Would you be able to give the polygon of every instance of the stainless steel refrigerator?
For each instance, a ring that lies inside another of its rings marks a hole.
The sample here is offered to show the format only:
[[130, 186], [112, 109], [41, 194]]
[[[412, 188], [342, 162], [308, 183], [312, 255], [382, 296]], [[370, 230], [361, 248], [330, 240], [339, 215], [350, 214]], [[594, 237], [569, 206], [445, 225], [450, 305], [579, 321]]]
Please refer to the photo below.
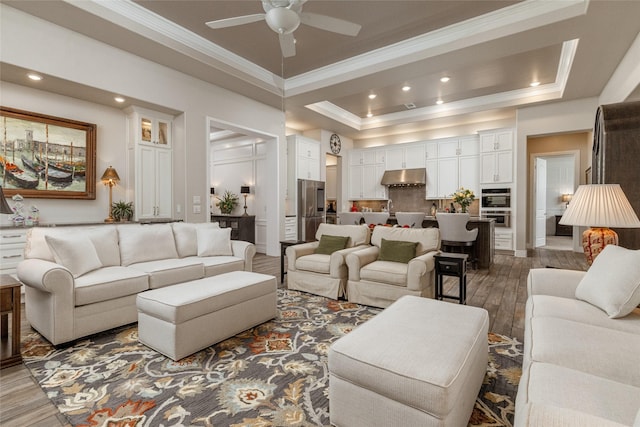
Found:
[[315, 235], [320, 223], [325, 222], [325, 182], [321, 181], [307, 180], [298, 180], [298, 239], [306, 242], [315, 241]]

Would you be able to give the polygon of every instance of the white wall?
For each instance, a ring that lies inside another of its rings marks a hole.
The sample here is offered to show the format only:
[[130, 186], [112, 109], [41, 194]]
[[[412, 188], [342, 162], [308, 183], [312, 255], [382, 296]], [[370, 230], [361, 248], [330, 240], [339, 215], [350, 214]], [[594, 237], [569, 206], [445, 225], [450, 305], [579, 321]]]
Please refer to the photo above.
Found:
[[[193, 195], [198, 195], [207, 200], [209, 189], [209, 178], [207, 174], [208, 116], [257, 130], [278, 139], [277, 153], [270, 157], [272, 164], [270, 180], [281, 184], [271, 186], [267, 195], [270, 201], [267, 216], [269, 224], [268, 254], [279, 255], [280, 218], [284, 216], [284, 180], [280, 177], [281, 164], [286, 144], [284, 136], [284, 115], [281, 111], [118, 49], [21, 12], [0, 3], [0, 37], [5, 41], [0, 52], [0, 61], [123, 96], [132, 99], [137, 99], [182, 112], [174, 126], [174, 213], [176, 204], [182, 204], [185, 220], [193, 222], [206, 222], [206, 208], [199, 215], [192, 212]], [[98, 130], [98, 161], [99, 170], [112, 161], [124, 167], [125, 115], [114, 109], [48, 94], [38, 94], [25, 87], [15, 86], [10, 97], [3, 91], [2, 105], [101, 124]], [[102, 219], [108, 207], [102, 191], [98, 191], [98, 198], [94, 203], [41, 201], [44, 220], [50, 211], [58, 213], [61, 209], [72, 212], [67, 218], [72, 221], [85, 221], [89, 218]]]

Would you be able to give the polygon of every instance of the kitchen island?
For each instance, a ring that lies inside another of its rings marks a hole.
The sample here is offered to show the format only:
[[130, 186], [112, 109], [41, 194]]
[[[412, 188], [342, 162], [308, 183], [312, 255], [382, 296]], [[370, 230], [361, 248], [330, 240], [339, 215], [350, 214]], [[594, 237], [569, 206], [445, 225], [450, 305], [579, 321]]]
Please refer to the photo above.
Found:
[[[477, 259], [478, 268], [483, 269], [489, 268], [493, 262], [495, 251], [495, 220], [476, 217], [471, 216], [466, 228], [470, 230], [478, 227], [478, 234], [471, 257]], [[423, 228], [438, 227], [438, 223], [435, 217], [431, 216], [425, 216], [422, 225]], [[396, 225], [397, 221], [395, 215], [391, 215], [387, 221], [388, 224]]]

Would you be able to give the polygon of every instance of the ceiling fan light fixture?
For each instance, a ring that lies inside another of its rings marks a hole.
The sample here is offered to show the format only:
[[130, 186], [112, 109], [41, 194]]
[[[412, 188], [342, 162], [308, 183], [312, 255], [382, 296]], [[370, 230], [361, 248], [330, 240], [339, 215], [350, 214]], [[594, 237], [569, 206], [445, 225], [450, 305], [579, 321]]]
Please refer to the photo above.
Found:
[[282, 7], [276, 7], [269, 10], [266, 14], [265, 19], [269, 27], [278, 34], [290, 34], [296, 30], [300, 24], [300, 18], [298, 14], [288, 8]]

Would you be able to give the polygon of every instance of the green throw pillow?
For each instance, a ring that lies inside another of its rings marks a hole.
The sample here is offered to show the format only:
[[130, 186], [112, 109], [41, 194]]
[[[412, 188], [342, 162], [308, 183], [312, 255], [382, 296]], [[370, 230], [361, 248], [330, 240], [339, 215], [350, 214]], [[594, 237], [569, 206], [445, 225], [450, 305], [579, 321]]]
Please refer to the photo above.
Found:
[[378, 260], [383, 261], [389, 261], [407, 263], [416, 256], [416, 249], [418, 242], [387, 240], [383, 238], [381, 240], [381, 245], [378, 257]]
[[330, 255], [334, 252], [346, 248], [348, 241], [349, 237], [326, 235], [322, 235], [318, 246], [315, 251], [316, 254], [323, 254]]

